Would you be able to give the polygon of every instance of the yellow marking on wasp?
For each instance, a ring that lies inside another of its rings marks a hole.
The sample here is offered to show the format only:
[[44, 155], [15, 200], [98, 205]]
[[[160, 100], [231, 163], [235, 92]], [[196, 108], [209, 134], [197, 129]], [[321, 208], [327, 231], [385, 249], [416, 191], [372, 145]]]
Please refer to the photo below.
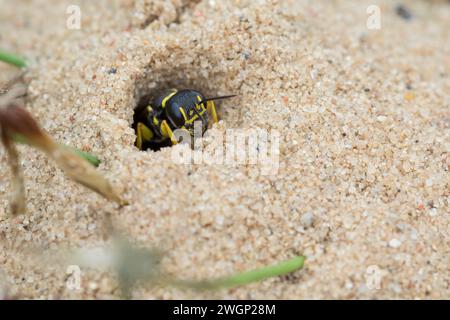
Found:
[[[196, 114], [193, 117], [188, 120], [185, 121], [185, 124], [191, 124], [200, 117], [198, 116], [200, 115]], [[203, 115], [207, 110], [205, 109], [204, 109], [198, 114]]]
[[164, 137], [170, 138], [171, 141], [173, 145], [177, 144], [178, 142], [175, 137], [175, 136], [172, 131], [166, 120], [163, 120], [161, 124], [161, 132]]
[[159, 121], [154, 115], [153, 120], [153, 124], [158, 125], [159, 123]]
[[177, 93], [177, 91], [173, 91], [173, 92], [167, 95], [162, 101], [162, 108], [165, 108], [165, 106], [168, 100], [172, 97]]
[[137, 138], [136, 145], [138, 148], [138, 149], [142, 150], [143, 143], [147, 141], [151, 141], [154, 135], [152, 131], [146, 126], [142, 123], [140, 121], [137, 125]]
[[179, 110], [183, 116], [184, 120], [187, 121], [188, 119], [186, 114], [183, 108], [181, 107], [180, 106]]
[[201, 97], [198, 95], [197, 94], [197, 99], [200, 103], [202, 101]]

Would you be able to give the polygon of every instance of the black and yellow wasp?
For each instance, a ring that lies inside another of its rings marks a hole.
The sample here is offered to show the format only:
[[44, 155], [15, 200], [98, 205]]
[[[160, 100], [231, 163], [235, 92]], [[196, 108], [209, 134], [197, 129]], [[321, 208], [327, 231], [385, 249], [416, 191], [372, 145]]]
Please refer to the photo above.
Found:
[[153, 102], [136, 110], [135, 122], [135, 128], [137, 136], [136, 145], [141, 151], [149, 147], [152, 149], [177, 144], [178, 142], [173, 132], [177, 129], [187, 130], [191, 136], [194, 136], [194, 122], [201, 121], [202, 134], [207, 130], [210, 116], [213, 123], [219, 122], [216, 109], [214, 102], [216, 100], [234, 97], [235, 95], [224, 96], [211, 98], [205, 98], [200, 92], [193, 90], [182, 90], [170, 89], [155, 98]]

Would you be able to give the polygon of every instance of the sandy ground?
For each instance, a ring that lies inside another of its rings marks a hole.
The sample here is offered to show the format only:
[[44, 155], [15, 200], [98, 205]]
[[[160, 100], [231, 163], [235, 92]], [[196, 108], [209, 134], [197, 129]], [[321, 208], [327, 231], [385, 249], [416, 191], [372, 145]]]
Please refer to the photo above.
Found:
[[[12, 218], [7, 215], [10, 185], [5, 153], [0, 148], [0, 234], [1, 240], [0, 267], [4, 285], [20, 298], [118, 298], [117, 284], [112, 274], [83, 270], [81, 291], [66, 289], [66, 271], [56, 266], [39, 267], [30, 263], [17, 249], [31, 244], [47, 248], [62, 246], [81, 247], [102, 244], [101, 216], [110, 213], [116, 226], [142, 246], [163, 248], [167, 253], [163, 261], [166, 269], [182, 277], [199, 279], [231, 274], [284, 260], [301, 253], [308, 257], [305, 269], [287, 277], [275, 278], [236, 289], [202, 293], [162, 287], [136, 290], [133, 298], [157, 299], [196, 298], [302, 299], [307, 298], [450, 298], [449, 258], [450, 254], [450, 158], [450, 4], [446, 1], [402, 1], [413, 17], [408, 21], [395, 12], [397, 1], [306, 1], [185, 1], [181, 0], [73, 1], [0, 1], [0, 47], [27, 56], [34, 63], [26, 77], [29, 84], [28, 108], [55, 139], [98, 155], [102, 161], [100, 168], [130, 204], [122, 209], [68, 180], [45, 156], [26, 147], [20, 147], [25, 175], [29, 214]], [[134, 146], [135, 135], [131, 127], [133, 109], [140, 96], [171, 86], [199, 89], [207, 95], [237, 93], [239, 98], [220, 102], [219, 115], [223, 121], [211, 130], [218, 133], [230, 128], [258, 128], [278, 130], [281, 135], [278, 173], [263, 176], [251, 165], [232, 166], [178, 165], [171, 160], [172, 147], [158, 152], [139, 152]], [[82, 11], [81, 30], [70, 30], [66, 26], [68, 4], [78, 4]], [[381, 8], [381, 30], [368, 30], [366, 7], [375, 4]], [[12, 77], [16, 70], [1, 64], [0, 82]], [[373, 269], [379, 276], [379, 290], [371, 285]]]

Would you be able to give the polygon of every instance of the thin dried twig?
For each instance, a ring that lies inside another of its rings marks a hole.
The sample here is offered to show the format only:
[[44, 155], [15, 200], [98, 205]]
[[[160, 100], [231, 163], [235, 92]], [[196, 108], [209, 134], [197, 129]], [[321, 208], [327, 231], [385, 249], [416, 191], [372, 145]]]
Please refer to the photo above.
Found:
[[57, 144], [45, 133], [41, 129], [37, 123], [27, 111], [18, 105], [16, 101], [11, 101], [11, 102], [2, 107], [0, 102], [0, 125], [4, 134], [9, 140], [14, 140], [14, 137], [22, 137], [29, 145], [39, 149], [47, 153], [51, 152], [57, 148]]
[[13, 170], [16, 199], [12, 201], [15, 206], [13, 214], [24, 212], [23, 180], [20, 169], [18, 165], [18, 156], [12, 142], [16, 140], [23, 141], [29, 145], [44, 152], [57, 163], [60, 168], [72, 179], [98, 193], [106, 198], [122, 205], [126, 204], [118, 195], [107, 180], [88, 162], [76, 152], [72, 149], [68, 148], [57, 143], [46, 133], [42, 130], [32, 116], [15, 101], [11, 100], [3, 104], [0, 100], [0, 124], [2, 135], [2, 142], [6, 149], [9, 155], [10, 164]]
[[125, 205], [127, 203], [121, 199], [107, 180], [89, 163], [78, 154], [71, 150], [57, 145], [58, 147], [48, 154], [71, 179], [98, 193], [109, 200], [111, 200], [121, 205]]
[[1, 140], [4, 146], [8, 156], [8, 162], [11, 168], [12, 176], [12, 184], [13, 192], [10, 205], [11, 214], [16, 215], [22, 212], [25, 212], [25, 191], [23, 177], [23, 173], [19, 163], [19, 155], [15, 147], [1, 126], [0, 128]]
[[[3, 106], [3, 107], [11, 105], [19, 105], [19, 106], [23, 104], [22, 98], [26, 95], [27, 91], [27, 87], [21, 84], [20, 81], [22, 80], [24, 73], [21, 73], [7, 84], [4, 88], [4, 94], [0, 96], [0, 107]], [[96, 157], [88, 153], [72, 147], [61, 144], [60, 146], [69, 149], [83, 158], [97, 168], [100, 164], [100, 160]], [[29, 145], [32, 143], [27, 140], [24, 136], [19, 134], [14, 134], [13, 138], [15, 142]], [[16, 115], [12, 114], [8, 116], [19, 118], [20, 119], [21, 115]], [[33, 122], [35, 122], [33, 118]]]
[[[23, 82], [26, 72], [27, 71], [23, 70], [17, 74], [11, 79], [5, 83], [1, 85], [0, 90], [0, 99], [4, 101], [7, 99], [14, 99], [18, 97], [16, 96], [23, 96], [25, 95], [27, 90], [25, 86], [20, 84]], [[12, 91], [12, 94], [8, 94], [9, 91]]]

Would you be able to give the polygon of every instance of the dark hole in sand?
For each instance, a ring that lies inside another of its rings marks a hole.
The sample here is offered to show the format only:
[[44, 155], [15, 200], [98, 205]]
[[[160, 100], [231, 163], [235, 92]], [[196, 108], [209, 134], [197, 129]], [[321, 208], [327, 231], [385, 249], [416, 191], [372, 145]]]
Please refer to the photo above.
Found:
[[[145, 111], [148, 106], [153, 104], [154, 99], [164, 93], [165, 90], [159, 90], [154, 93], [147, 94], [143, 96], [139, 99], [138, 103], [134, 110], [132, 127], [134, 130], [137, 137], [137, 124], [140, 122], [146, 124], [148, 120], [146, 119], [145, 115]], [[157, 151], [165, 147], [169, 147], [173, 146], [169, 138], [161, 142], [144, 142], [142, 147], [142, 151], [150, 150]], [[183, 142], [182, 137], [180, 137], [179, 143]], [[167, 88], [175, 88], [174, 86], [170, 86]], [[185, 89], [183, 88], [178, 90]]]
[[[134, 109], [132, 127], [134, 130], [137, 138], [137, 133], [136, 129], [138, 122], [142, 122], [142, 114], [149, 105], [152, 104], [156, 97], [160, 96], [169, 89], [174, 88], [179, 90], [188, 89], [199, 91], [206, 97], [215, 97], [236, 94], [235, 90], [230, 90], [229, 94], [226, 89], [225, 93], [218, 93], [214, 84], [210, 80], [200, 79], [195, 81], [182, 79], [180, 80], [166, 80], [158, 81], [154, 87], [150, 88], [145, 85], [148, 80], [149, 79], [145, 78], [139, 82], [136, 90], [137, 96], [137, 103]], [[225, 103], [226, 99], [216, 103], [216, 109], [218, 114], [219, 120], [224, 120], [228, 121], [232, 124], [239, 125], [236, 119], [240, 118], [238, 111], [236, 99], [235, 101], [230, 107], [222, 109], [221, 105]], [[143, 144], [142, 151], [150, 150], [159, 151], [161, 148], [173, 146], [169, 139], [163, 142], [147, 142]]]
[[[138, 122], [142, 122], [143, 120], [142, 114], [144, 113], [146, 108], [154, 101], [155, 97], [159, 96], [163, 91], [162, 90], [152, 94], [147, 94], [143, 96], [139, 99], [138, 103], [134, 110], [132, 127], [137, 135], [137, 126]], [[162, 142], [145, 142], [144, 141], [142, 151], [149, 150], [157, 151], [165, 147], [169, 147], [173, 145], [169, 140]]]

